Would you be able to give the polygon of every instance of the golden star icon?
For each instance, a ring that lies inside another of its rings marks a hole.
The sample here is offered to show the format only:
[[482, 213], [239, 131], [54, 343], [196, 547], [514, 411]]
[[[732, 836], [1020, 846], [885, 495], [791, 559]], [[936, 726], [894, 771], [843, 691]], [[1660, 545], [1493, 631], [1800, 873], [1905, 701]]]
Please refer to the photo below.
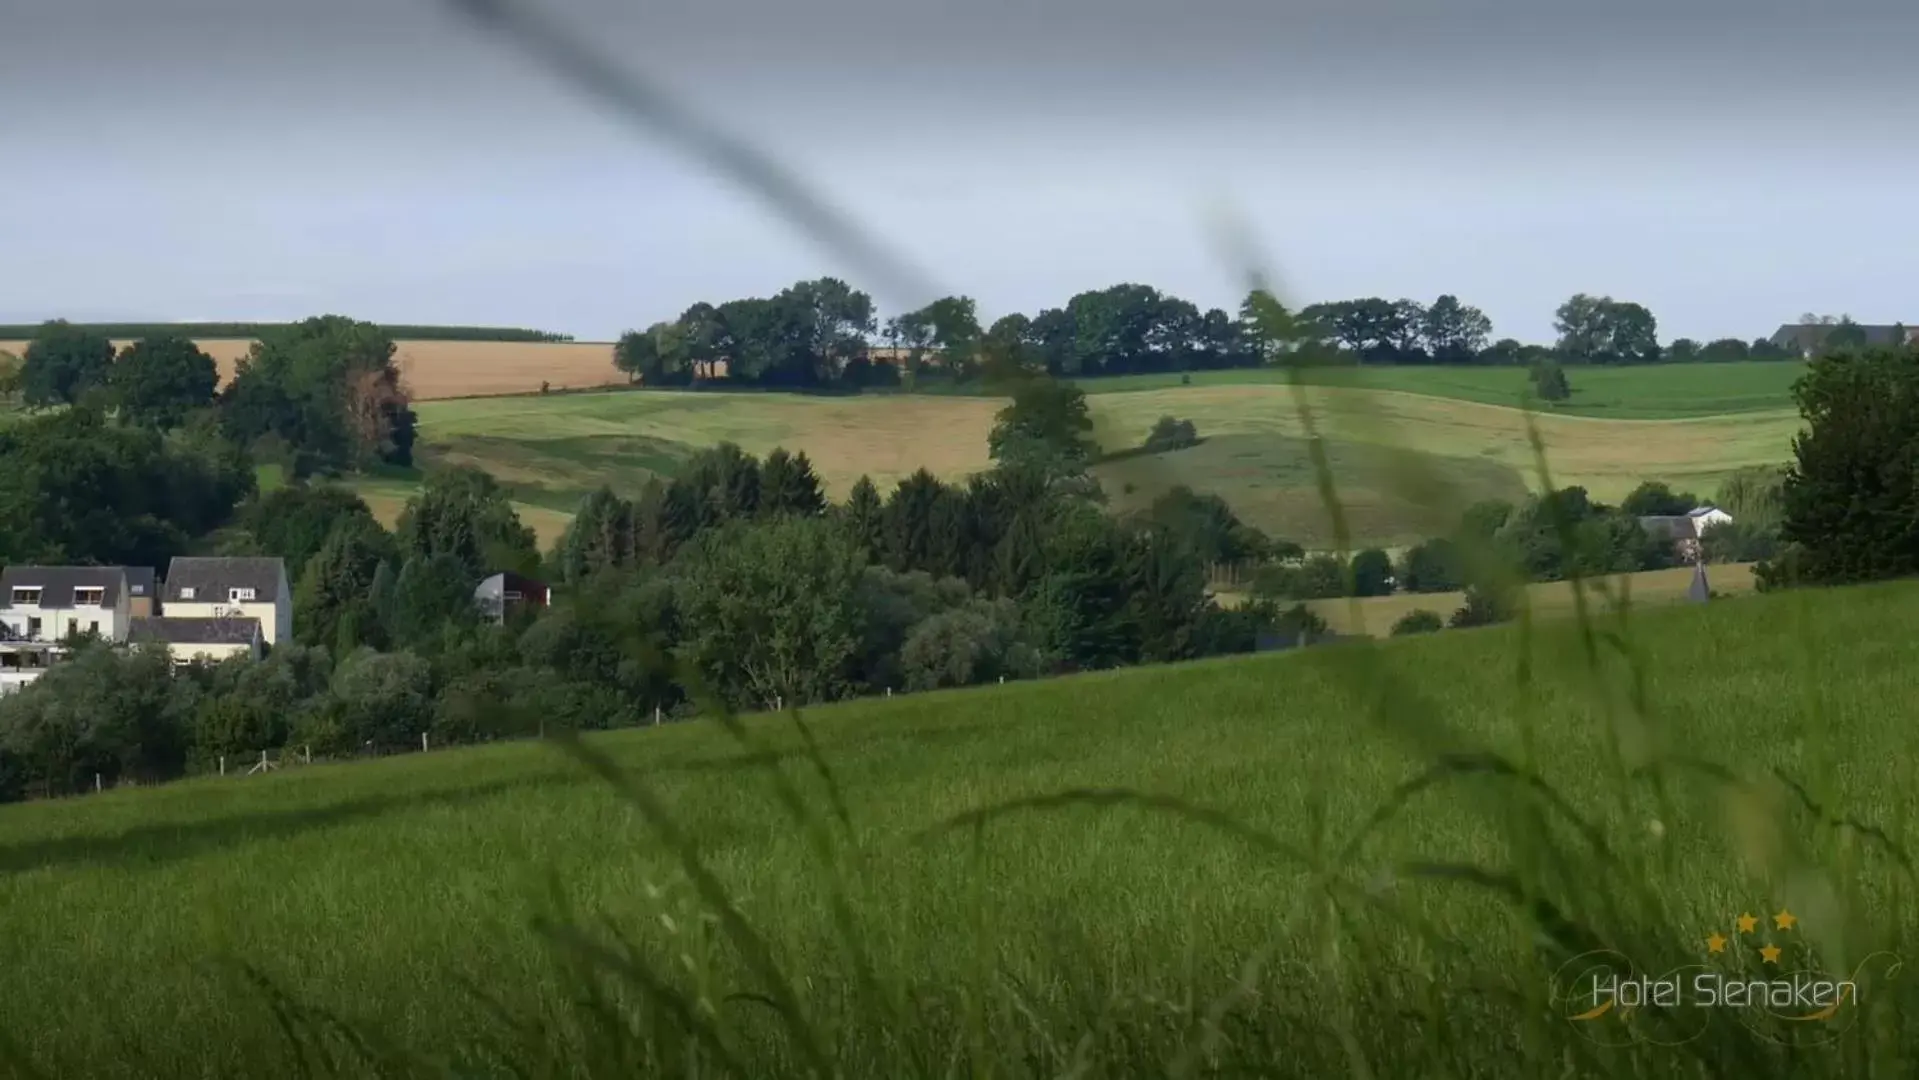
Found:
[[1773, 945], [1768, 945], [1763, 947], [1759, 950], [1764, 962], [1771, 964], [1777, 963], [1781, 954], [1781, 949]]
[[1750, 933], [1754, 931], [1758, 921], [1756, 917], [1749, 914], [1742, 914], [1737, 920], [1738, 929], [1740, 933]]
[[1706, 941], [1710, 953], [1719, 954], [1724, 952], [1729, 940], [1715, 931]]
[[1774, 917], [1776, 929], [1781, 930], [1790, 930], [1798, 920], [1789, 910], [1782, 908], [1781, 912]]

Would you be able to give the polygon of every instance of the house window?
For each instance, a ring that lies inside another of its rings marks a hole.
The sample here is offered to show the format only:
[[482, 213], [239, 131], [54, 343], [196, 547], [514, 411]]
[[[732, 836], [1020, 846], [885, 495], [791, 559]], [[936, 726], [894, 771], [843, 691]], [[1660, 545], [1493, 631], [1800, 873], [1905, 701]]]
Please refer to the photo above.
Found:
[[74, 601], [77, 606], [102, 606], [104, 602], [104, 587], [76, 587], [74, 591]]
[[195, 587], [188, 587], [180, 588], [180, 599], [189, 601], [195, 599], [196, 593]]
[[249, 587], [236, 587], [229, 589], [229, 602], [236, 602], [253, 601], [256, 597], [256, 589]]
[[40, 638], [42, 630], [42, 620], [38, 617], [29, 617], [27, 620], [27, 638], [36, 640]]
[[523, 596], [521, 592], [517, 591], [507, 591], [503, 594], [506, 601], [519, 601], [523, 600]]
[[98, 635], [100, 630], [100, 625], [97, 620], [89, 621], [89, 632], [95, 635]]
[[38, 606], [41, 600], [42, 590], [38, 587], [15, 587], [12, 591], [12, 603], [16, 605]]

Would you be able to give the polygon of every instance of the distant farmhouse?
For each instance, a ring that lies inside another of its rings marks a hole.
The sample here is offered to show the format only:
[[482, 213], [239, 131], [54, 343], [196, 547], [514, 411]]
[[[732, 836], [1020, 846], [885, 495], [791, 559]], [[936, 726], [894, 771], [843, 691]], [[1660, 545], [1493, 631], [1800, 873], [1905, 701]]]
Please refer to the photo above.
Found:
[[0, 572], [0, 695], [17, 691], [69, 656], [77, 640], [91, 638], [122, 645], [162, 646], [179, 666], [242, 655], [258, 659], [275, 640], [291, 640], [291, 594], [281, 558], [182, 558], [173, 559], [163, 588], [151, 567], [11, 566]]
[[1774, 345], [1810, 357], [1817, 353], [1830, 334], [1841, 329], [1856, 330], [1867, 346], [1881, 346], [1905, 344], [1919, 344], [1919, 325], [1911, 326], [1904, 324], [1877, 325], [1842, 323], [1795, 323], [1781, 325], [1768, 340]]
[[[198, 620], [257, 620], [261, 639], [269, 646], [292, 638], [292, 596], [283, 560], [276, 557], [175, 557], [168, 568], [163, 605], [165, 617]], [[164, 628], [152, 631], [171, 644], [214, 645], [222, 642], [175, 642]]]
[[1717, 508], [1707, 506], [1698, 508], [1684, 515], [1638, 517], [1639, 523], [1649, 535], [1670, 540], [1682, 561], [1697, 563], [1702, 559], [1701, 538], [1712, 528], [1732, 522], [1732, 516]]

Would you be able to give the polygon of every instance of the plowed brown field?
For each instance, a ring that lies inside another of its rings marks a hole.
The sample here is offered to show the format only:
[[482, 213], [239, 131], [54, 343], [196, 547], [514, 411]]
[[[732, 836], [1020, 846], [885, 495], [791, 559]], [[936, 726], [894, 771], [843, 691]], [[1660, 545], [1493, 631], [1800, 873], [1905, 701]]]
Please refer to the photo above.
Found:
[[[622, 384], [628, 380], [613, 366], [611, 343], [550, 343], [399, 340], [395, 358], [415, 401], [538, 392], [545, 381], [553, 391]], [[218, 362], [223, 385], [253, 344], [249, 339], [201, 339], [196, 344]], [[0, 351], [23, 355], [26, 341], [0, 341]], [[130, 341], [115, 341], [115, 348], [124, 348]]]

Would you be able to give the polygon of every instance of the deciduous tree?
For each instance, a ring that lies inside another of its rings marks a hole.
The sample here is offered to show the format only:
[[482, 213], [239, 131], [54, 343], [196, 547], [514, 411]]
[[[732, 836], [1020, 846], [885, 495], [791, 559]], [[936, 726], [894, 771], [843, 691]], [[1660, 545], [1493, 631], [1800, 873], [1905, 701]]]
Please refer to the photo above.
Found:
[[430, 472], [419, 494], [410, 499], [399, 517], [397, 535], [401, 552], [407, 556], [450, 556], [464, 567], [472, 584], [487, 575], [504, 569], [530, 575], [539, 569], [539, 554], [534, 532], [521, 522], [506, 492], [491, 475], [472, 467], [458, 467]]
[[88, 390], [106, 385], [114, 362], [114, 345], [106, 336], [61, 320], [54, 320], [41, 325], [27, 345], [20, 374], [21, 395], [28, 405], [41, 407], [76, 403]]
[[857, 592], [865, 560], [849, 536], [823, 519], [790, 517], [761, 522], [738, 522], [702, 534], [677, 561], [676, 605], [682, 634], [681, 652], [731, 704], [753, 708], [808, 704], [845, 697], [855, 689], [855, 662], [863, 633]]
[[1491, 336], [1492, 321], [1478, 308], [1462, 304], [1456, 296], [1446, 294], [1439, 297], [1424, 311], [1421, 330], [1425, 345], [1434, 362], [1452, 364], [1473, 362]]
[[1557, 349], [1566, 360], [1577, 363], [1610, 364], [1654, 362], [1660, 359], [1656, 320], [1649, 310], [1636, 303], [1617, 301], [1610, 297], [1580, 293], [1573, 296], [1556, 310], [1554, 326], [1559, 335]]
[[131, 422], [168, 429], [183, 423], [190, 412], [212, 404], [219, 380], [216, 362], [190, 339], [175, 334], [145, 338], [125, 348], [109, 372], [108, 385], [121, 416]]
[[1834, 584], [1911, 576], [1919, 571], [1919, 351], [1896, 348], [1874, 348], [1815, 357], [1794, 390], [1806, 428], [1793, 439], [1794, 461], [1784, 480], [1782, 537], [1790, 560], [1760, 565], [1758, 572], [1762, 585], [1788, 585], [1788, 567], [1799, 584]]

